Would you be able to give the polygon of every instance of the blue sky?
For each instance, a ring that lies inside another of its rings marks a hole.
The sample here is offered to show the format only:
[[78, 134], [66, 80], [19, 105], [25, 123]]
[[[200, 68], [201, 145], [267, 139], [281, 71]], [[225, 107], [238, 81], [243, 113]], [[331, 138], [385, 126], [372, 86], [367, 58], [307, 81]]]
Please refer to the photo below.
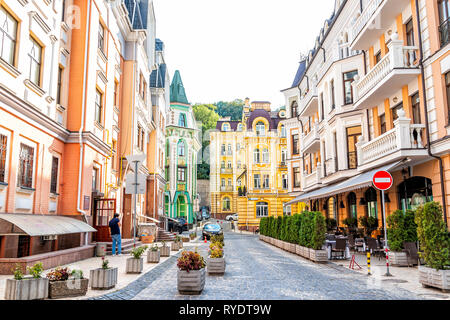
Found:
[[274, 109], [284, 104], [284, 98], [280, 90], [290, 87], [297, 69], [301, 52], [306, 54], [314, 45], [315, 40], [326, 19], [331, 16], [335, 0], [160, 0], [154, 0], [157, 28], [157, 37], [164, 41], [166, 46], [166, 59], [171, 77], [176, 69], [180, 70], [189, 101], [193, 103], [210, 103], [248, 97], [252, 100], [270, 100]]

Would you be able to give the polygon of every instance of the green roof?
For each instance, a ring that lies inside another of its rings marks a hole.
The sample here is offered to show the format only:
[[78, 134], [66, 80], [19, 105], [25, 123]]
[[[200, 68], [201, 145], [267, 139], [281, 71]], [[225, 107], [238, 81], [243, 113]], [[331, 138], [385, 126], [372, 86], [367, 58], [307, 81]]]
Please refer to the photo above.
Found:
[[172, 83], [170, 87], [170, 99], [171, 103], [176, 103], [189, 104], [181, 78], [180, 73], [178, 70], [176, 70], [174, 76]]

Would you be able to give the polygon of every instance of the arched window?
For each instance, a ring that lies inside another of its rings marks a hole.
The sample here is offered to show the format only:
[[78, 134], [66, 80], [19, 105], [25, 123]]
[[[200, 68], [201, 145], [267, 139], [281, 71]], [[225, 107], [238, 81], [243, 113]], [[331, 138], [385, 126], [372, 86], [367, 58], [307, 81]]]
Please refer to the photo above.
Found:
[[231, 211], [231, 201], [229, 197], [225, 197], [223, 200], [223, 205], [222, 207], [223, 211]]
[[286, 130], [285, 125], [281, 125], [281, 137], [284, 137], [282, 138], [286, 137]]
[[186, 127], [186, 115], [184, 113], [180, 113], [179, 118], [179, 126], [182, 127]]
[[312, 202], [312, 211], [316, 212], [319, 211], [320, 211], [319, 206], [319, 200], [316, 200]]
[[263, 162], [264, 163], [269, 163], [269, 150], [266, 148], [264, 148], [263, 151], [263, 156], [262, 154]]
[[404, 181], [398, 185], [398, 191], [401, 208], [403, 210], [414, 210], [421, 205], [429, 202], [433, 201], [432, 185], [432, 181], [430, 179], [423, 177], [413, 177]]
[[185, 145], [184, 141], [180, 140], [178, 143], [177, 147], [178, 149], [178, 156], [183, 157], [181, 156], [185, 156]]
[[260, 156], [260, 151], [258, 148], [254, 150], [254, 163], [259, 164], [261, 162], [260, 159], [261, 161]]
[[351, 192], [348, 196], [347, 198], [348, 210], [348, 217], [351, 218], [357, 218], [357, 198], [355, 193]]
[[257, 136], [265, 136], [265, 126], [264, 122], [261, 121], [256, 124], [256, 130]]
[[222, 129], [224, 129], [222, 130], [226, 132], [230, 131], [231, 128], [229, 123], [224, 123]]
[[267, 202], [258, 202], [256, 205], [256, 217], [268, 217], [269, 213], [269, 209], [268, 204]]
[[241, 123], [239, 123], [237, 129], [237, 131], [242, 132], [243, 130], [243, 124]]
[[291, 105], [291, 118], [296, 118], [298, 115], [298, 105], [296, 101], [294, 101]]
[[365, 192], [365, 196], [367, 205], [368, 215], [371, 217], [378, 218], [378, 214], [377, 197], [377, 193], [375, 189], [374, 188], [370, 188]]
[[330, 219], [335, 219], [338, 225], [337, 207], [336, 204], [336, 200], [334, 197], [330, 197], [327, 202], [327, 217]]

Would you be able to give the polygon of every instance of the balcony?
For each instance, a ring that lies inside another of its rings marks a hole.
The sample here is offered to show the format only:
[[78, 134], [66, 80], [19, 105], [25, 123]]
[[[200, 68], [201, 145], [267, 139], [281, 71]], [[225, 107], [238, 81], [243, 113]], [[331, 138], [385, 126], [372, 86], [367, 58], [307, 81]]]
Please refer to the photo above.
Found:
[[317, 112], [319, 104], [318, 101], [317, 87], [315, 85], [311, 85], [311, 88], [307, 91], [305, 95], [302, 95], [299, 105], [299, 111], [300, 109], [299, 115], [302, 117], [308, 117], [313, 115]]
[[303, 177], [302, 175], [303, 181], [303, 191], [320, 185], [321, 184], [322, 172], [322, 165], [318, 162], [317, 168], [310, 174], [304, 172]]
[[410, 119], [406, 118], [403, 109], [398, 112], [399, 118], [394, 122], [395, 128], [376, 138], [369, 142], [362, 142], [362, 136], [357, 144], [358, 164], [358, 171], [363, 171], [374, 168], [389, 163], [407, 158], [417, 161], [427, 158], [428, 153], [422, 142], [422, 139], [425, 133], [425, 125], [421, 124], [412, 124]]
[[392, 40], [389, 44], [389, 53], [371, 70], [365, 76], [360, 79], [356, 77], [353, 87], [354, 97], [354, 108], [359, 110], [371, 108], [380, 104], [386, 99], [397, 93], [402, 87], [417, 78], [420, 72], [415, 60], [418, 55], [416, 47], [403, 46], [403, 41], [398, 40], [398, 35], [394, 33]]
[[356, 19], [351, 31], [351, 43], [350, 50], [368, 50], [395, 22], [398, 15], [403, 12], [406, 7], [411, 4], [411, 0], [371, 0], [368, 4], [364, 11]]
[[441, 46], [442, 48], [450, 42], [450, 18], [449, 18], [439, 26], [439, 30]]
[[317, 151], [320, 147], [320, 145], [319, 124], [317, 122], [312, 125], [312, 130], [307, 134], [306, 135], [302, 134], [301, 145], [301, 154], [310, 153], [313, 151]]
[[221, 168], [221, 174], [225, 174], [232, 175], [233, 173], [233, 168]]
[[221, 186], [221, 192], [233, 192], [234, 188], [233, 190], [233, 186]]

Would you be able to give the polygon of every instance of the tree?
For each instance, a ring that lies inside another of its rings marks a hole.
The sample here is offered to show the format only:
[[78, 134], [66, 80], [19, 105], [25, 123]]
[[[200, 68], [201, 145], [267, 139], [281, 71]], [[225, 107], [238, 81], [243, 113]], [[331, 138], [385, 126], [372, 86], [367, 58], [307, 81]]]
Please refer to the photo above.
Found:
[[227, 102], [221, 101], [215, 104], [217, 107], [217, 112], [220, 117], [231, 117], [231, 120], [234, 121], [242, 120], [242, 115], [244, 103], [244, 101], [239, 99], [237, 99], [231, 102]]

